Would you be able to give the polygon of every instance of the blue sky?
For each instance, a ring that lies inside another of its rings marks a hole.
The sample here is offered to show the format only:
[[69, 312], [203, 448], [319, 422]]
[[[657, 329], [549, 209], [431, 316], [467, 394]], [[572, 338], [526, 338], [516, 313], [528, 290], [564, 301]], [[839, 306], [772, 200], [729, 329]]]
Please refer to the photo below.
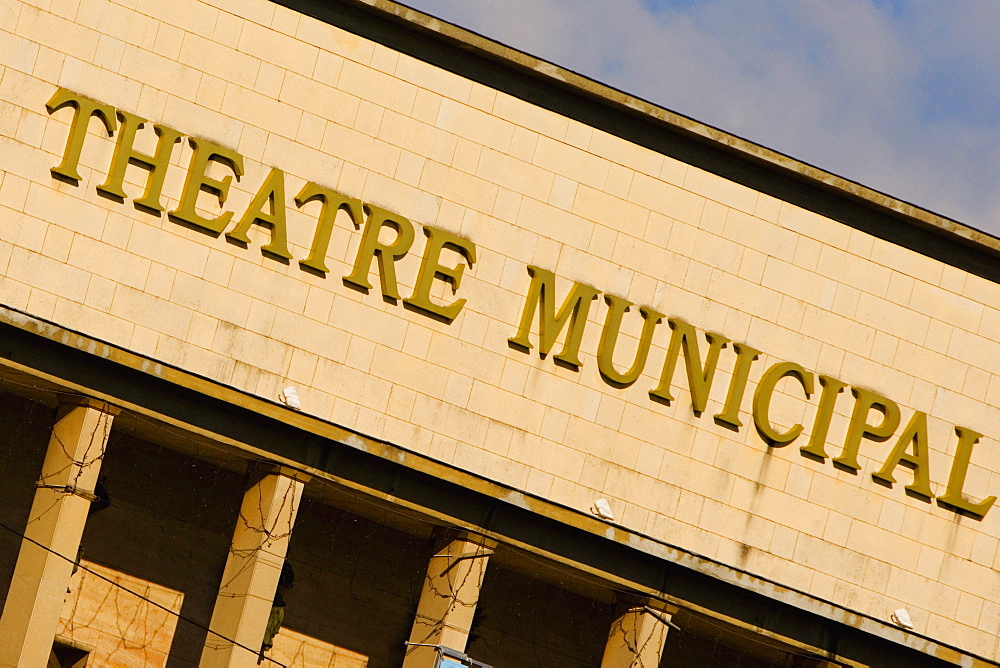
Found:
[[990, 233], [1000, 236], [1000, 38], [1000, 0], [404, 0], [407, 4], [681, 113]]

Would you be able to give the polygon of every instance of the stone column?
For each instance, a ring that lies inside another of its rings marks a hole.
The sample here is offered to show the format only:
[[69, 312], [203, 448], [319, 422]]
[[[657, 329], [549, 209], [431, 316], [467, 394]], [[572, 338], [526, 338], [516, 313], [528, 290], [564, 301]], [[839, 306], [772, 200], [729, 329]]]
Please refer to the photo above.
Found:
[[310, 476], [288, 468], [275, 466], [257, 472], [259, 478], [245, 493], [202, 655], [200, 668], [257, 667], [258, 659], [304, 485]]
[[659, 667], [671, 617], [677, 612], [677, 608], [653, 599], [639, 599], [622, 605], [619, 614], [612, 626], [601, 664], [601, 668], [655, 668]]
[[9, 591], [0, 620], [0, 666], [30, 668], [47, 665], [91, 502], [96, 498], [94, 493], [113, 418], [119, 410], [105, 402], [82, 397], [66, 400], [60, 404], [22, 541]]
[[439, 539], [439, 548], [430, 560], [409, 640], [403, 668], [433, 668], [437, 659], [437, 646], [444, 646], [460, 652], [465, 651], [489, 557], [497, 545], [492, 539], [465, 531], [444, 533]]

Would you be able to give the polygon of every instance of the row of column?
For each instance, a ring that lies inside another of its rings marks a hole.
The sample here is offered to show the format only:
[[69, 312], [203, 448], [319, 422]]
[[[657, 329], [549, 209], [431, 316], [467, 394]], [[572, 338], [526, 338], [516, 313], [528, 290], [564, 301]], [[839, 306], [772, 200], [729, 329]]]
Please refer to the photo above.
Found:
[[[47, 665], [91, 502], [96, 499], [95, 490], [116, 407], [87, 397], [60, 404], [0, 622], [0, 667], [34, 668]], [[310, 477], [293, 469], [275, 465], [258, 471], [254, 482], [245, 492], [200, 664], [201, 668], [233, 668], [257, 666], [262, 658], [262, 642], [272, 617], [272, 609], [303, 488]], [[439, 536], [439, 547], [430, 560], [402, 667], [425, 668], [462, 663], [489, 558], [497, 542], [472, 532], [452, 531]], [[621, 610], [610, 631], [601, 668], [658, 667], [674, 608], [657, 601], [637, 599]]]

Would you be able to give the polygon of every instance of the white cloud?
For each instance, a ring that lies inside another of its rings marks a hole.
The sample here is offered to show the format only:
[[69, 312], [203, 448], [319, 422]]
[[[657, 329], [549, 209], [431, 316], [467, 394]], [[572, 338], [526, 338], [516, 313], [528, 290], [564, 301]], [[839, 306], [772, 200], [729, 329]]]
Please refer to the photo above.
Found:
[[994, 0], [968, 0], [959, 5], [928, 0], [688, 0], [684, 2], [613, 0], [409, 0], [413, 6], [725, 130], [989, 232], [1000, 235], [1000, 88], [994, 84], [1000, 74], [1000, 16]]

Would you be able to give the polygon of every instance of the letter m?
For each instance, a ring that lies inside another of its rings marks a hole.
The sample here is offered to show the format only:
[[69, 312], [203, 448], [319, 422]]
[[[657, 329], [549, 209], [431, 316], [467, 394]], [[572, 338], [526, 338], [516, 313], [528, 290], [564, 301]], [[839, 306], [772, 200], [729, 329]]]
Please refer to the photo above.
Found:
[[542, 357], [548, 355], [560, 334], [568, 325], [569, 329], [562, 350], [554, 359], [574, 368], [580, 368], [579, 350], [592, 301], [599, 295], [599, 291], [584, 284], [576, 282], [557, 313], [555, 309], [555, 277], [553, 273], [534, 266], [528, 265], [528, 272], [532, 279], [516, 337], [508, 339], [510, 345], [527, 351], [533, 347], [529, 339], [532, 323], [536, 310], [540, 308], [539, 319], [539, 352]]

